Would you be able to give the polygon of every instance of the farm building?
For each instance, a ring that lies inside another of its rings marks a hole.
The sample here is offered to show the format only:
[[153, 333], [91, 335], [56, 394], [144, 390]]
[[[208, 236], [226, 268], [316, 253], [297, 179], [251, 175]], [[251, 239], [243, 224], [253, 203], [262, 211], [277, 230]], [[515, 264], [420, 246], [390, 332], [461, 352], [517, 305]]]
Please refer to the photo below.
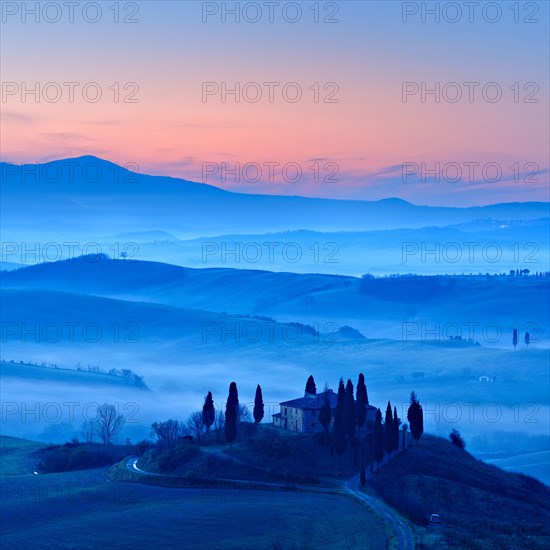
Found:
[[[274, 426], [291, 431], [305, 433], [312, 433], [325, 430], [319, 420], [319, 412], [325, 401], [325, 394], [330, 404], [332, 414], [331, 425], [334, 419], [334, 414], [337, 402], [337, 396], [332, 389], [327, 390], [329, 391], [316, 394], [305, 393], [303, 397], [283, 402], [280, 403], [280, 412], [272, 415]], [[374, 420], [376, 408], [367, 404], [367, 424]]]

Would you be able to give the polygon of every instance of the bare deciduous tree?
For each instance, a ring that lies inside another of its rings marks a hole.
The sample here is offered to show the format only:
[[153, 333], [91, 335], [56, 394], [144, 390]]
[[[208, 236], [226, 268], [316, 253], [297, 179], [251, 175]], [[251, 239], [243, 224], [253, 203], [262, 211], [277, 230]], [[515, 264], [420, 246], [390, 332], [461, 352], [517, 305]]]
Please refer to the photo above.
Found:
[[239, 404], [238, 409], [238, 414], [237, 421], [238, 423], [243, 422], [250, 422], [252, 421], [252, 417], [250, 412], [246, 405]]
[[179, 437], [185, 435], [185, 427], [184, 423], [176, 420], [170, 420], [163, 422], [156, 422], [151, 425], [151, 437], [156, 438], [158, 442], [166, 445], [172, 447], [176, 444]]
[[223, 410], [221, 408], [216, 412], [213, 426], [216, 433], [217, 440], [220, 441], [222, 440], [223, 436], [225, 421], [225, 415]]
[[196, 411], [191, 414], [188, 419], [186, 425], [187, 425], [187, 429], [199, 442], [202, 434], [205, 430], [205, 427], [202, 415], [202, 411]]
[[118, 412], [114, 405], [104, 403], [97, 408], [97, 415], [94, 421], [95, 433], [104, 444], [109, 445], [115, 440], [120, 433], [124, 424], [125, 420], [124, 416], [118, 413]]
[[93, 420], [85, 420], [81, 426], [81, 433], [83, 440], [87, 443], [92, 442], [95, 434], [95, 424]]

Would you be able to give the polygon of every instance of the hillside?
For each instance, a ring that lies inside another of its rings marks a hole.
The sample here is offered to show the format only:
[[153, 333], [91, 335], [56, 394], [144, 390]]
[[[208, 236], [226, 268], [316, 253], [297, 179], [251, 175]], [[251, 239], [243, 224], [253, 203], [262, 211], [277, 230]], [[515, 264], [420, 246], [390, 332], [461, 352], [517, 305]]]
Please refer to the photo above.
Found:
[[[146, 471], [181, 478], [182, 483], [189, 482], [195, 477], [225, 480], [238, 479], [268, 482], [295, 483], [318, 486], [328, 485], [339, 488], [340, 482], [348, 479], [357, 473], [352, 453], [348, 451], [342, 455], [332, 455], [321, 432], [316, 439], [310, 435], [285, 431], [266, 423], [257, 426], [253, 424], [242, 424], [237, 440], [230, 445], [225, 442], [223, 432], [212, 430], [210, 437], [200, 445], [195, 442], [183, 442], [173, 449], [148, 450], [137, 462], [138, 467]], [[114, 468], [112, 474], [120, 480], [130, 476], [120, 476], [126, 468]]]
[[[417, 549], [439, 548], [444, 549], [518, 548], [533, 549], [544, 548], [550, 531], [550, 488], [527, 476], [510, 473], [477, 460], [445, 439], [424, 434], [418, 443], [410, 442], [405, 452], [399, 454], [369, 476], [365, 487], [356, 486], [369, 497], [382, 496], [387, 503], [411, 522]], [[138, 470], [154, 472], [154, 476], [139, 474], [132, 470], [126, 460], [110, 470], [109, 475], [113, 480], [173, 487], [192, 487], [237, 479], [253, 484], [275, 482], [315, 486], [320, 494], [329, 487], [335, 490], [358, 473], [349, 450], [340, 456], [331, 454], [328, 448], [308, 435], [290, 433], [276, 428], [251, 426], [246, 434], [242, 433], [230, 447], [213, 433], [211, 439], [200, 446], [193, 442], [181, 442], [172, 449], [152, 449], [136, 462]], [[428, 519], [433, 512], [440, 514], [440, 525], [430, 525]]]
[[[518, 474], [513, 474], [477, 460], [446, 440], [430, 436], [423, 436], [417, 444], [413, 443], [408, 449], [382, 468], [372, 479], [372, 484], [388, 503], [416, 523], [417, 548], [461, 548], [466, 549], [489, 548], [520, 548], [525, 549], [546, 548], [550, 534], [550, 488], [532, 478]], [[431, 513], [439, 513], [441, 520], [440, 525], [425, 525]]]
[[121, 373], [108, 373], [106, 369], [102, 369], [106, 372], [94, 372], [91, 366], [83, 366], [74, 369], [60, 368], [56, 365], [45, 366], [29, 363], [17, 362], [13, 361], [0, 361], [0, 375], [2, 379], [13, 378], [32, 381], [37, 384], [67, 384], [73, 387], [81, 385], [86, 387], [103, 386], [126, 387], [142, 389], [147, 389], [145, 382], [133, 373], [129, 372], [125, 376]]
[[[113, 345], [125, 345], [129, 348], [133, 345], [148, 341], [186, 341], [202, 348], [207, 341], [212, 344], [240, 343], [243, 338], [245, 343], [284, 341], [283, 333], [289, 327], [268, 319], [261, 319], [197, 309], [179, 307], [147, 302], [100, 297], [90, 294], [35, 288], [2, 288], [0, 292], [2, 301], [3, 329], [3, 341], [30, 345], [35, 344], [94, 344], [98, 347]], [[229, 328], [239, 326], [254, 325], [259, 331], [251, 332], [249, 339], [238, 333], [232, 338]], [[314, 329], [304, 328], [300, 333], [300, 342], [314, 342], [316, 338]], [[222, 327], [227, 327], [227, 337], [219, 333]]]

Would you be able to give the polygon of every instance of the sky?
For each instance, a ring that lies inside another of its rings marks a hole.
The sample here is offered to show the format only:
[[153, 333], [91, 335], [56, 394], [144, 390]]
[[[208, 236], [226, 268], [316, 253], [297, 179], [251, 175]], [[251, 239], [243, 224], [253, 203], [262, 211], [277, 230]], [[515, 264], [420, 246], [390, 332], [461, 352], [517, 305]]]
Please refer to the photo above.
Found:
[[[38, 14], [32, 13], [36, 2], [2, 2], [0, 155], [3, 161], [32, 163], [90, 154], [137, 168], [140, 172], [175, 176], [242, 192], [375, 200], [395, 196], [417, 204], [463, 206], [515, 201], [549, 201], [549, 2], [402, 2], [397, 0], [240, 2], [157, 1], [109, 2], [80, 2], [72, 11], [64, 2], [40, 2]], [[240, 20], [229, 11], [236, 6]]]

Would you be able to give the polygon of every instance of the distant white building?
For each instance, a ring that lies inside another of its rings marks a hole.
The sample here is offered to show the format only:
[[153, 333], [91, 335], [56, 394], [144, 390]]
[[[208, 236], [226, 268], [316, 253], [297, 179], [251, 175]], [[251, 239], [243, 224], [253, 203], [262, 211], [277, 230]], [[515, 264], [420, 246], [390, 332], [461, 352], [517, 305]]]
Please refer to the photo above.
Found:
[[[324, 427], [319, 421], [319, 413], [321, 408], [325, 402], [325, 395], [327, 396], [331, 409], [331, 426], [334, 420], [334, 414], [337, 402], [337, 396], [330, 388], [328, 391], [316, 394], [310, 394], [306, 392], [303, 397], [283, 402], [280, 403], [280, 412], [272, 415], [273, 425], [286, 430], [303, 433], [311, 433], [323, 431]], [[367, 404], [367, 425], [370, 421], [374, 422], [376, 408]]]
[[493, 382], [495, 381], [495, 377], [493, 376], [481, 375], [483, 376], [479, 376], [479, 382]]

